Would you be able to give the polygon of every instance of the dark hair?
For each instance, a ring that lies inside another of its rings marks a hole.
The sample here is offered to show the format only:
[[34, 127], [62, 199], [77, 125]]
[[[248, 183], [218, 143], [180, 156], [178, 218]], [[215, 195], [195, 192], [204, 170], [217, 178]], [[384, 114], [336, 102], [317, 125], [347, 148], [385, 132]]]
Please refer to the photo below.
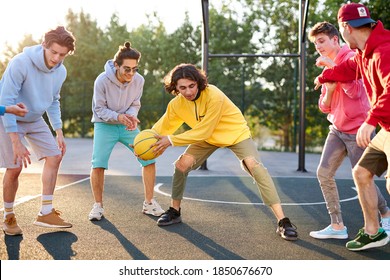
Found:
[[141, 57], [141, 53], [137, 50], [131, 47], [131, 43], [128, 41], [126, 41], [123, 46], [119, 46], [118, 52], [115, 54], [114, 58], [114, 62], [116, 62], [120, 67], [123, 63], [123, 60], [126, 59], [133, 59], [137, 60], [138, 63]]
[[191, 64], [179, 64], [172, 69], [164, 78], [164, 86], [166, 91], [174, 95], [178, 95], [179, 91], [176, 88], [178, 80], [183, 78], [197, 82], [198, 88], [201, 92], [207, 87], [208, 83], [206, 73], [202, 70], [197, 68]]
[[55, 29], [53, 29], [44, 34], [44, 42], [47, 48], [48, 48], [54, 43], [56, 43], [60, 45], [60, 46], [67, 47], [69, 51], [67, 52], [72, 55], [75, 50], [75, 42], [76, 40], [72, 33], [62, 26], [59, 26]]
[[330, 38], [332, 38], [337, 35], [338, 39], [340, 38], [339, 33], [336, 27], [330, 23], [325, 21], [324, 22], [320, 22], [314, 25], [312, 29], [311, 29], [309, 33], [309, 37], [310, 41], [314, 42], [315, 40], [315, 36], [322, 33], [326, 35]]

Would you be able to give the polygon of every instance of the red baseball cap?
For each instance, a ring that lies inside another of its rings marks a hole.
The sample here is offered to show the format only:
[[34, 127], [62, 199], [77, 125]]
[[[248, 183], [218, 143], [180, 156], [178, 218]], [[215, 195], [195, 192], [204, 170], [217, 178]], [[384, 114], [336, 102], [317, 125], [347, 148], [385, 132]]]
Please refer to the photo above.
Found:
[[370, 14], [368, 8], [361, 4], [357, 3], [350, 3], [344, 5], [339, 9], [338, 14], [338, 22], [347, 22], [350, 26], [355, 27], [359, 27], [366, 24], [371, 23], [375, 23], [377, 22], [370, 18]]

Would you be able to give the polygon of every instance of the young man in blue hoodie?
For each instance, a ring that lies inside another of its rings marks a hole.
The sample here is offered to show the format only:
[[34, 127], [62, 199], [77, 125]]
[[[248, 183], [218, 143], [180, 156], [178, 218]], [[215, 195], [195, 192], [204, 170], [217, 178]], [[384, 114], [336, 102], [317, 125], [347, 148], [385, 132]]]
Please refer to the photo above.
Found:
[[[105, 71], [99, 75], [95, 81], [92, 108], [93, 114], [92, 121], [94, 124], [94, 134], [91, 177], [91, 187], [95, 202], [89, 214], [89, 220], [101, 220], [104, 212], [103, 205], [104, 173], [108, 166], [109, 158], [114, 147], [117, 143], [121, 143], [133, 152], [132, 144], [133, 146], [135, 136], [140, 132], [137, 126], [139, 122], [137, 116], [141, 106], [141, 98], [143, 91], [144, 79], [138, 72], [138, 65], [141, 55], [139, 51], [131, 47], [131, 42], [125, 42], [124, 46], [120, 46], [113, 59], [107, 61], [104, 67]], [[142, 212], [149, 215], [158, 216], [162, 215], [164, 211], [153, 197], [155, 181], [155, 160], [150, 160], [146, 161], [139, 159], [138, 160], [142, 167], [142, 172], [145, 198], [143, 205]]]
[[[29, 110], [25, 117], [16, 116], [12, 114], [6, 114], [0, 118], [0, 168], [7, 168], [3, 177], [4, 219], [3, 230], [7, 235], [19, 235], [23, 233], [16, 221], [14, 210], [14, 203], [19, 183], [18, 179], [23, 167], [27, 167], [31, 163], [30, 152], [21, 141], [24, 137], [39, 160], [45, 160], [42, 172], [42, 198], [40, 211], [34, 223], [34, 225], [53, 228], [68, 228], [73, 226], [60, 217], [60, 211], [53, 208], [53, 196], [58, 172], [62, 158], [66, 151], [66, 147], [62, 130], [62, 124], [60, 108], [60, 89], [66, 77], [66, 69], [63, 64], [65, 57], [73, 53], [75, 49], [75, 39], [72, 34], [60, 25], [55, 29], [49, 31], [45, 34], [42, 44], [24, 48], [23, 52], [15, 56], [9, 63], [0, 82], [0, 104], [6, 106], [23, 102]], [[46, 111], [52, 128], [56, 133], [56, 140], [52, 135], [49, 127], [42, 117]]]

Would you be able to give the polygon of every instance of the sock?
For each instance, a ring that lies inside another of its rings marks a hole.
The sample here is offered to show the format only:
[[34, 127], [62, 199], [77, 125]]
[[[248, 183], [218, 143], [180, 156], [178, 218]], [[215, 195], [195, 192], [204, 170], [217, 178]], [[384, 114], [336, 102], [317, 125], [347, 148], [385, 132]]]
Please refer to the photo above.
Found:
[[13, 209], [14, 203], [15, 202], [4, 202], [4, 220], [8, 214], [10, 214], [14, 213]]
[[51, 212], [53, 207], [52, 205], [53, 195], [42, 195], [42, 203], [40, 212], [42, 215], [46, 215], [50, 213]]

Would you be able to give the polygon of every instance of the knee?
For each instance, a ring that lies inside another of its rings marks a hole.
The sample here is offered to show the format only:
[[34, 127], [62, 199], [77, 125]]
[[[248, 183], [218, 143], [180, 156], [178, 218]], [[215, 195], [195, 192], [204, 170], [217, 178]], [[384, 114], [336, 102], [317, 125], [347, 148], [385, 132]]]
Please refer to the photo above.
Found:
[[256, 160], [255, 157], [251, 156], [250, 157], [244, 158], [241, 163], [242, 164], [242, 168], [247, 172], [252, 175], [255, 168], [261, 167], [266, 168]]
[[317, 177], [317, 178], [320, 182], [326, 180], [330, 178], [328, 177], [332, 177], [331, 176], [327, 170], [327, 169], [321, 166], [320, 165], [317, 169], [316, 173]]
[[175, 168], [181, 172], [186, 173], [184, 172], [189, 172], [196, 162], [194, 157], [192, 155], [188, 154], [182, 154], [179, 158], [175, 163]]
[[356, 165], [355, 166], [352, 170], [352, 174], [355, 181], [358, 182], [363, 182], [369, 180], [370, 180], [373, 178], [373, 174], [369, 171], [363, 167]]
[[17, 167], [19, 168], [8, 168], [6, 171], [6, 175], [9, 179], [14, 180], [16, 180], [19, 176], [22, 170], [22, 167]]
[[61, 162], [63, 157], [61, 153], [60, 155], [52, 156], [46, 158], [46, 162], [51, 165], [54, 166], [59, 166]]

